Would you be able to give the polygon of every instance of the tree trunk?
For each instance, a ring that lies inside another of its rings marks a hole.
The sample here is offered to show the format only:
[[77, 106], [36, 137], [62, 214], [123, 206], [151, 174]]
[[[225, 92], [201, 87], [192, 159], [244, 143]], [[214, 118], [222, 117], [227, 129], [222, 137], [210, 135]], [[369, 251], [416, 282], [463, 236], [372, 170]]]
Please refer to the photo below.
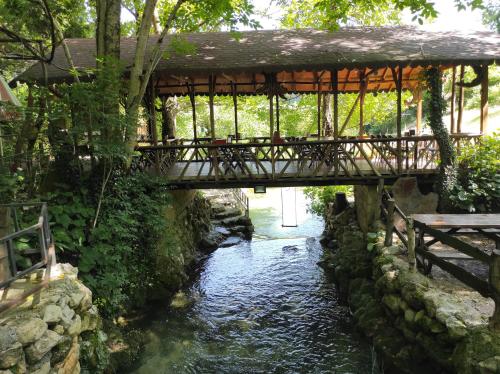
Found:
[[174, 138], [176, 133], [176, 117], [178, 109], [178, 105], [177, 98], [173, 97], [162, 100], [162, 140], [169, 138]]
[[120, 33], [121, 27], [120, 22], [121, 4], [121, 0], [97, 0], [96, 4], [97, 22], [96, 36], [97, 66], [98, 67], [97, 76], [98, 84], [102, 100], [101, 104], [103, 109], [103, 123], [101, 123], [101, 131], [103, 136], [106, 141], [112, 141], [112, 138], [117, 138], [122, 136], [119, 122], [106, 120], [111, 117], [118, 118], [120, 110], [119, 102], [120, 92], [120, 86], [117, 81], [120, 77]]
[[443, 120], [443, 114], [446, 109], [446, 102], [443, 97], [442, 90], [442, 74], [438, 68], [431, 68], [427, 73], [427, 81], [428, 89], [427, 93], [428, 105], [428, 123], [436, 139], [439, 149], [440, 158], [439, 173], [438, 179], [436, 185], [440, 198], [440, 211], [446, 211], [452, 208], [451, 202], [449, 198], [451, 191], [456, 184], [457, 172], [455, 161], [455, 152], [448, 132]]
[[322, 96], [321, 119], [322, 117], [322, 133], [326, 136], [332, 136], [332, 98], [333, 98], [332, 94], [324, 93]]

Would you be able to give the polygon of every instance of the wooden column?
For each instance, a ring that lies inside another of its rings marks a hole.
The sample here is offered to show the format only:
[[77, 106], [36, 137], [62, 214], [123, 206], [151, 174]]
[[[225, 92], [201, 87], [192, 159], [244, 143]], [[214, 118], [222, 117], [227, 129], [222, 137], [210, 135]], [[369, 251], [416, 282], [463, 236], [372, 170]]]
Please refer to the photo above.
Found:
[[275, 177], [275, 157], [274, 136], [274, 115], [273, 111], [274, 103], [274, 95], [270, 93], [269, 102], [269, 109], [270, 129], [271, 151], [271, 157], [272, 175], [272, 179], [276, 178]]
[[238, 131], [238, 109], [237, 96], [236, 87], [234, 83], [233, 82], [231, 83], [232, 87], [233, 104], [234, 110], [234, 118], [235, 134], [235, 138], [238, 139], [239, 139]]
[[321, 135], [321, 100], [320, 85], [318, 80], [317, 89], [317, 129], [318, 139]]
[[194, 89], [194, 85], [190, 88], [189, 92], [189, 96], [191, 104], [192, 113], [192, 117], [193, 129], [194, 140], [197, 140], [197, 124], [196, 111], [195, 94]]
[[271, 140], [273, 139], [274, 129], [274, 112], [273, 110], [274, 106], [273, 101], [274, 95], [271, 94], [270, 98], [269, 96], [269, 112], [270, 136]]
[[485, 65], [482, 67], [483, 71], [483, 75], [481, 83], [481, 103], [480, 124], [480, 130], [481, 134], [485, 134], [487, 132], [488, 124], [488, 67], [489, 66]]
[[[333, 96], [333, 129], [334, 141], [338, 141], [339, 134], [338, 109], [338, 70], [336, 69], [331, 71], [331, 77]], [[339, 148], [337, 143], [335, 143], [334, 150], [334, 170], [335, 176], [338, 176], [339, 164], [339, 157], [338, 159]]]
[[366, 90], [366, 84], [365, 79], [364, 72], [360, 72], [360, 89], [359, 96], [360, 94], [359, 105], [360, 114], [359, 117], [359, 137], [362, 137], [364, 133], [364, 102]]
[[494, 313], [490, 319], [490, 326], [494, 331], [500, 331], [500, 252], [499, 243], [497, 242], [496, 246], [497, 248], [492, 251], [490, 267], [489, 268], [489, 284], [495, 305]]
[[276, 95], [276, 127], [278, 132], [280, 132], [280, 120], [279, 103], [279, 95]]
[[397, 73], [395, 68], [391, 68], [397, 91], [397, 117], [396, 121], [397, 131], [397, 139], [398, 137], [397, 146], [397, 170], [400, 175], [402, 171], [402, 144], [400, 139], [402, 135], [402, 76], [403, 70], [402, 66], [398, 66]]
[[423, 104], [422, 99], [423, 93], [421, 92], [419, 92], [417, 100], [416, 117], [416, 131], [417, 135], [421, 133], [420, 132], [422, 128], [422, 120]]
[[209, 103], [210, 121], [210, 125], [211, 137], [212, 141], [215, 140], [215, 129], [214, 108], [214, 99], [215, 83], [215, 79], [216, 79], [214, 75], [210, 75], [209, 80]]
[[452, 134], [456, 132], [455, 123], [455, 101], [456, 81], [456, 67], [454, 66], [452, 70], [452, 82], [450, 102], [450, 131]]
[[[462, 124], [463, 118], [464, 98], [464, 87], [460, 85], [459, 90], [459, 98], [458, 103], [459, 107], [458, 110], [457, 129], [457, 133], [461, 133]], [[460, 69], [459, 82], [463, 84], [464, 78], [464, 65], [461, 65]]]

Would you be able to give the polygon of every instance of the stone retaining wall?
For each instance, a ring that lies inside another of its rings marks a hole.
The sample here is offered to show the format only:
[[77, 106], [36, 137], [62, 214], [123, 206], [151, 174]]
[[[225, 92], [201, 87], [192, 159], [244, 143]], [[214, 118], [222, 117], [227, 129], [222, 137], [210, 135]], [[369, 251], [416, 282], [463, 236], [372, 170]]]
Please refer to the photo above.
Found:
[[386, 373], [500, 373], [500, 336], [488, 330], [488, 319], [493, 309], [493, 302], [482, 297], [474, 291], [454, 290], [417, 272], [411, 272], [405, 259], [405, 249], [401, 246], [384, 247], [382, 226], [376, 223], [380, 230], [373, 233], [364, 234], [358, 226], [355, 209], [351, 208], [336, 216], [330, 215], [326, 218], [326, 235], [332, 249], [325, 252], [324, 264], [332, 273], [341, 293], [352, 309], [357, 325], [372, 341], [381, 358]]
[[[77, 269], [68, 264], [57, 264], [51, 271], [51, 279], [47, 286], [27, 298], [23, 303], [8, 310], [0, 315], [0, 373], [30, 373], [43, 374], [48, 373], [69, 374], [80, 372], [80, 349], [85, 340], [81, 334], [96, 332], [100, 326], [100, 319], [96, 308], [92, 303], [92, 292], [77, 279]], [[12, 301], [28, 289], [37, 285], [43, 277], [44, 270], [40, 270], [27, 279], [20, 279], [13, 283], [7, 290], [3, 290], [2, 302]]]

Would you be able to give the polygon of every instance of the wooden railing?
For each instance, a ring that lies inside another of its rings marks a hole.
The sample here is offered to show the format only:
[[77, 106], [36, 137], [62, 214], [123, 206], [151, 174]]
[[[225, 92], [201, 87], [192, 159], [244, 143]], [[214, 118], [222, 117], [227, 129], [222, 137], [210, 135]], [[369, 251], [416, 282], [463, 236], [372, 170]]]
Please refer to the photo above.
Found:
[[[36, 270], [44, 266], [49, 267], [54, 264], [56, 260], [53, 245], [53, 240], [50, 229], [46, 203], [15, 203], [11, 204], [1, 204], [0, 208], [7, 209], [12, 218], [15, 232], [0, 238], [0, 247], [6, 248], [6, 252], [0, 259], [0, 261], [7, 261], [10, 274], [2, 274], [3, 278], [0, 281], [0, 288], [6, 287], [15, 280]], [[37, 220], [35, 224], [22, 229], [19, 217], [19, 210], [24, 210], [38, 208], [40, 209]], [[39, 261], [21, 270], [18, 269], [17, 260], [21, 257], [39, 257]], [[25, 247], [21, 250], [16, 247], [22, 242]]]
[[[154, 170], [158, 173], [167, 177], [170, 183], [179, 183], [185, 181], [206, 182], [279, 180], [292, 178], [297, 180], [342, 178], [351, 180], [372, 177], [397, 176], [407, 174], [429, 173], [437, 169], [439, 158], [438, 146], [433, 136], [416, 136], [399, 138], [366, 138], [331, 140], [301, 141], [284, 141], [276, 144], [264, 139], [262, 142], [242, 142], [223, 144], [202, 143], [189, 140], [170, 145], [137, 147], [137, 153], [132, 166], [133, 170]], [[450, 136], [458, 152], [464, 145], [479, 142], [479, 135], [461, 135]]]

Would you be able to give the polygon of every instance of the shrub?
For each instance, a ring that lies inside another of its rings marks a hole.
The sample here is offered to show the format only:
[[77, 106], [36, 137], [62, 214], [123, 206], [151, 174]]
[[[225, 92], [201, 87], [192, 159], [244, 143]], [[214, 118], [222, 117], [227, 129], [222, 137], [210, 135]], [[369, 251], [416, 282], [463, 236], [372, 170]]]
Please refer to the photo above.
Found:
[[353, 194], [353, 190], [352, 186], [345, 186], [342, 185], [338, 186], [312, 187], [306, 187], [304, 190], [305, 195], [310, 199], [310, 203], [307, 210], [319, 216], [323, 216], [325, 212], [325, 208], [327, 207], [329, 203], [335, 201], [335, 194], [338, 192], [345, 192], [348, 196]]
[[481, 142], [477, 145], [468, 146], [461, 150], [461, 154], [458, 157], [458, 175], [457, 182], [452, 191], [450, 198], [456, 208], [470, 212], [500, 212], [500, 139], [497, 133], [492, 136], [482, 138]]
[[155, 284], [155, 275], [154, 256], [159, 238], [166, 225], [162, 209], [168, 202], [168, 195], [165, 186], [155, 178], [143, 174], [137, 175], [119, 175], [114, 175], [104, 196], [96, 226], [93, 226], [97, 205], [92, 193], [84, 188], [71, 192], [62, 190], [49, 194], [49, 211], [51, 215], [51, 225], [57, 245], [59, 261], [67, 261], [78, 266], [82, 280], [93, 292], [95, 301], [103, 315], [110, 317], [117, 315], [130, 306], [139, 306], [143, 304], [147, 291]]

